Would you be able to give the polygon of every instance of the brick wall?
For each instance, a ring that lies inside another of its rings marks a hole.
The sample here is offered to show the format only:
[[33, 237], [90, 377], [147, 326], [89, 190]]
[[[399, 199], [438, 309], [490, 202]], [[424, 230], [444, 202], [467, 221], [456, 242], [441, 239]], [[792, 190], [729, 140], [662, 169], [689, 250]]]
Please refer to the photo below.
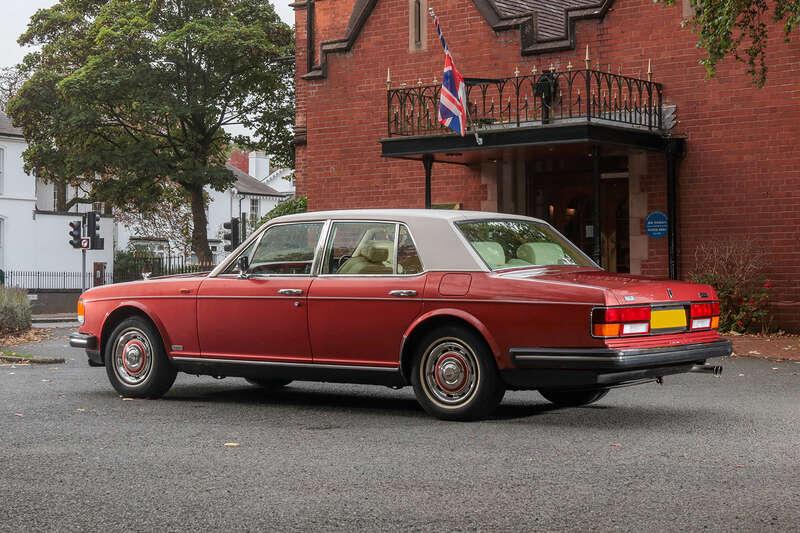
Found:
[[[695, 48], [696, 36], [688, 29], [681, 29], [682, 8], [653, 4], [652, 0], [617, 0], [603, 19], [580, 21], [576, 28], [577, 49], [522, 58], [518, 31], [494, 32], [470, 0], [439, 0], [435, 5], [457, 64], [465, 75], [475, 77], [510, 77], [517, 65], [521, 71], [568, 63], [581, 67], [587, 43], [594, 62], [633, 76], [645, 77], [648, 59], [652, 60], [654, 80], [664, 84], [665, 104], [676, 104], [679, 122], [674, 131], [687, 137], [688, 154], [680, 166], [679, 230], [682, 274], [691, 272], [696, 243], [725, 236], [749, 236], [761, 240], [769, 253], [768, 275], [775, 284], [776, 314], [782, 325], [800, 329], [800, 150], [795, 145], [800, 137], [800, 38], [786, 44], [777, 25], [768, 44], [769, 78], [766, 88], [756, 89], [738, 62], [724, 61], [715, 79], [708, 80], [698, 61], [702, 53]], [[379, 139], [386, 136], [386, 70], [390, 67], [394, 86], [441, 78], [442, 52], [429, 26], [427, 52], [408, 53], [408, 0], [379, 1], [349, 53], [328, 55], [326, 79], [297, 81], [298, 126], [307, 126], [307, 145], [297, 146], [297, 191], [308, 196], [310, 208], [422, 207], [424, 176], [422, 163], [381, 159]], [[478, 168], [436, 164], [433, 173], [433, 203], [461, 203], [464, 208], [480, 209], [491, 196]], [[650, 153], [640, 182], [650, 210], [666, 210], [665, 162], [662, 155]], [[642, 273], [661, 275], [666, 274], [666, 240], [650, 240]], [[305, 73], [305, 9], [296, 10], [298, 78]], [[343, 37], [343, 23], [319, 25], [316, 42]], [[336, 0], [323, 0], [327, 7], [316, 12], [335, 13]]]

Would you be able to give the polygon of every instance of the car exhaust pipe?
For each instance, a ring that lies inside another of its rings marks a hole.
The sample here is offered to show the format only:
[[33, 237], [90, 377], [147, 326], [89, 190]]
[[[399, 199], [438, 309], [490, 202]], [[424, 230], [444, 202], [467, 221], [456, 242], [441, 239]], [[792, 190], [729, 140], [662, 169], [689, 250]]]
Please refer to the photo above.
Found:
[[705, 364], [701, 365], [693, 365], [689, 372], [698, 373], [705, 373], [712, 374], [715, 376], [720, 376], [722, 373], [723, 367], [719, 365], [710, 365]]

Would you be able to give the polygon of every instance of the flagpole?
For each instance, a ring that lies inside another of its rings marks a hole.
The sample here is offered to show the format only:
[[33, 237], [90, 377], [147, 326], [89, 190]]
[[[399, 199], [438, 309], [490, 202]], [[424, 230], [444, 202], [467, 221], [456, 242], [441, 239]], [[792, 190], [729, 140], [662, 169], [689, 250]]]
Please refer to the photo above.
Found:
[[[470, 121], [469, 99], [465, 93], [465, 95], [464, 109], [467, 120], [468, 125]], [[482, 147], [483, 143], [483, 139], [479, 136], [476, 123], [473, 126], [473, 133], [476, 140], [477, 145]], [[437, 17], [433, 8], [429, 6], [428, 13], [434, 20], [436, 23]]]

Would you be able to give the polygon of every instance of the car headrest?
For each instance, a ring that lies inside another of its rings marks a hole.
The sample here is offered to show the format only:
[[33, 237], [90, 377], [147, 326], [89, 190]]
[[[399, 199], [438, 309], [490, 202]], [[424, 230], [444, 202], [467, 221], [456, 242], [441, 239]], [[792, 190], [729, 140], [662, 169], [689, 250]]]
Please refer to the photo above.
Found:
[[558, 265], [564, 256], [564, 252], [560, 245], [555, 243], [543, 242], [535, 242], [533, 243], [526, 243], [518, 247], [517, 252], [517, 257], [535, 265]]
[[481, 257], [489, 266], [494, 268], [505, 265], [506, 261], [504, 250], [499, 243], [491, 241], [479, 241], [473, 243], [474, 248]]
[[372, 263], [382, 263], [388, 260], [389, 256], [389, 249], [379, 243], [367, 243], [361, 250], [360, 254]]

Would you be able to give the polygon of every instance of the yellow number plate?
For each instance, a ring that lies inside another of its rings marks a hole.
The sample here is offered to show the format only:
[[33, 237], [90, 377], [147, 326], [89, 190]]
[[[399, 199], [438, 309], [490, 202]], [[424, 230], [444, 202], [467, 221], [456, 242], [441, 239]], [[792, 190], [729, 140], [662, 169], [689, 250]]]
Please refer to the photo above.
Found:
[[685, 309], [681, 307], [682, 308], [662, 309], [654, 309], [651, 313], [651, 320], [650, 324], [651, 330], [668, 329], [686, 327], [687, 323], [686, 313]]

